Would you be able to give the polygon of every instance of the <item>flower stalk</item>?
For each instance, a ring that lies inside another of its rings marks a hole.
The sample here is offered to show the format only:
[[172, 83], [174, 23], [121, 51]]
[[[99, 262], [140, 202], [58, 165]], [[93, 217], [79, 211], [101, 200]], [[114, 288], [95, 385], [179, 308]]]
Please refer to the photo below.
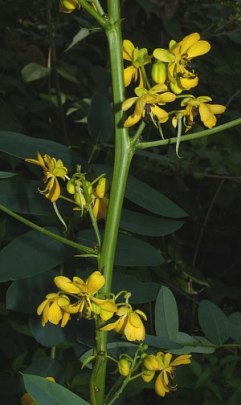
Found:
[[[122, 47], [120, 4], [119, 0], [108, 0], [108, 13], [110, 24], [105, 27], [105, 32], [108, 40], [110, 59], [112, 78], [115, 127], [115, 156], [111, 190], [105, 230], [99, 262], [99, 269], [104, 274], [106, 282], [101, 292], [107, 295], [111, 290], [114, 260], [115, 254], [121, 213], [124, 196], [128, 174], [131, 161], [134, 151], [131, 145], [127, 129], [122, 126], [123, 113], [121, 109], [121, 105], [124, 100], [124, 85], [123, 70]], [[104, 404], [107, 354], [106, 352], [107, 344], [107, 332], [97, 330], [96, 335], [96, 362], [92, 374], [90, 391], [91, 393], [91, 404], [100, 405]]]

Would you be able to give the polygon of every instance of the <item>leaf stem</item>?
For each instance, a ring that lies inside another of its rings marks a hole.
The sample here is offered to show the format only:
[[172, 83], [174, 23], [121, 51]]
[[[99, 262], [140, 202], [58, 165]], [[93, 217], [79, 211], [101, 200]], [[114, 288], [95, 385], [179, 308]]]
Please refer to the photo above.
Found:
[[23, 217], [11, 210], [1, 204], [0, 205], [0, 210], [4, 212], [13, 218], [24, 224], [29, 227], [51, 238], [74, 248], [75, 249], [88, 253], [97, 255], [94, 249], [88, 247], [80, 244], [78, 243], [65, 238], [55, 233], [50, 231], [43, 227], [42, 227]]
[[[211, 129], [208, 129], [190, 134], [186, 135], [182, 135], [180, 139], [180, 142], [188, 141], [196, 139], [214, 134], [224, 131], [236, 126], [241, 125], [241, 118], [239, 118], [218, 126]], [[178, 137], [175, 137], [171, 138], [162, 140], [147, 142], [140, 142], [137, 146], [138, 149], [145, 149], [153, 147], [162, 146], [172, 144], [176, 144], [178, 141]]]

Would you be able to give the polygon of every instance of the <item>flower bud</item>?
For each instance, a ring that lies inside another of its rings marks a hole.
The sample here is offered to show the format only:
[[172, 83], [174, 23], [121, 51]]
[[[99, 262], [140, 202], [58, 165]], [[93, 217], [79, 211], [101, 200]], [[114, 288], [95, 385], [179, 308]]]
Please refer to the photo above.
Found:
[[155, 375], [155, 371], [145, 370], [143, 371], [141, 376], [144, 381], [148, 383], [153, 379]]
[[103, 198], [105, 195], [108, 189], [108, 183], [107, 179], [102, 177], [102, 178], [99, 179], [98, 184], [96, 187], [96, 188], [95, 192], [97, 197], [99, 198]]
[[67, 192], [70, 194], [74, 194], [75, 192], [75, 186], [71, 180], [68, 180], [67, 184], [66, 185]]
[[70, 13], [76, 9], [76, 8], [80, 8], [80, 6], [77, 0], [60, 0], [60, 11], [64, 12], [65, 13]]
[[159, 61], [157, 61], [152, 65], [152, 69], [151, 73], [153, 81], [159, 84], [164, 84], [166, 79], [167, 74], [166, 71], [166, 66], [163, 62]]
[[85, 207], [86, 205], [86, 201], [83, 195], [78, 192], [74, 194], [74, 199], [78, 206], [79, 205], [81, 207]]
[[118, 369], [120, 374], [125, 377], [129, 375], [130, 371], [130, 363], [127, 359], [123, 358], [118, 361]]
[[159, 363], [157, 357], [153, 355], [147, 355], [144, 360], [143, 362], [143, 366], [148, 370], [152, 371], [154, 370], [158, 370], [159, 368]]

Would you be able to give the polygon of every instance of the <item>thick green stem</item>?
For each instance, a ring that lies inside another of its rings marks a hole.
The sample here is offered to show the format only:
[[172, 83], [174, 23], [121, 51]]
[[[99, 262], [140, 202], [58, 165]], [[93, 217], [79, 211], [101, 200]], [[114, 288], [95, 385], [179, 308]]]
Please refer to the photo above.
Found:
[[[108, 12], [110, 24], [105, 28], [109, 46], [113, 93], [113, 100], [115, 120], [115, 157], [110, 198], [104, 236], [99, 262], [100, 269], [103, 273], [105, 277], [105, 285], [102, 290], [102, 293], [107, 295], [111, 290], [114, 261], [120, 220], [121, 213], [130, 163], [134, 152], [134, 150], [129, 139], [128, 130], [122, 126], [122, 115], [121, 104], [124, 99], [124, 90], [123, 69], [122, 46], [120, 8], [120, 4], [119, 0], [108, 0]], [[107, 344], [107, 337], [106, 332], [97, 331], [96, 338], [96, 350], [97, 356], [91, 380], [91, 403], [97, 405], [104, 405], [107, 354], [106, 352]]]

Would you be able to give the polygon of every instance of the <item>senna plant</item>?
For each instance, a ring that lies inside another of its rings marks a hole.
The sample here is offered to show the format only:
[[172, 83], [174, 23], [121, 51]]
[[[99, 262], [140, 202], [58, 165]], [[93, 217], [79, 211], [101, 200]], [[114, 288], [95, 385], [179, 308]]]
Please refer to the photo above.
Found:
[[[180, 158], [180, 146], [182, 142], [208, 136], [240, 124], [241, 118], [216, 127], [218, 115], [225, 113], [225, 106], [214, 103], [209, 95], [195, 95], [191, 92], [198, 87], [199, 75], [192, 67], [192, 60], [209, 52], [211, 45], [196, 32], [190, 34], [179, 40], [172, 39], [166, 49], [164, 44], [153, 50], [137, 47], [128, 39], [122, 39], [122, 20], [120, 12], [120, 0], [108, 0], [106, 8], [97, 0], [60, 0], [60, 13], [88, 13], [95, 22], [102, 30], [108, 42], [112, 87], [113, 109], [115, 136], [115, 157], [112, 177], [104, 173], [94, 176], [84, 172], [80, 164], [75, 167], [67, 166], [63, 160], [46, 152], [41, 154], [36, 149], [36, 156], [25, 156], [25, 163], [37, 166], [42, 174], [44, 186], [38, 188], [38, 199], [45, 198], [51, 204], [67, 235], [71, 229], [71, 219], [67, 222], [58, 204], [61, 200], [70, 205], [73, 215], [88, 218], [92, 225], [95, 241], [92, 248], [43, 228], [2, 206], [1, 210], [34, 229], [75, 249], [80, 261], [84, 258], [91, 259], [92, 271], [87, 277], [70, 276], [67, 269], [55, 276], [53, 281], [55, 288], [47, 293], [36, 309], [44, 329], [50, 324], [63, 328], [74, 318], [83, 319], [95, 326], [95, 337], [92, 350], [81, 359], [83, 372], [86, 367], [91, 373], [89, 402], [94, 405], [113, 405], [123, 393], [127, 385], [133, 381], [139, 380], [153, 388], [158, 396], [164, 397], [177, 388], [172, 382], [176, 367], [191, 364], [191, 354], [188, 352], [177, 355], [159, 342], [154, 345], [148, 343], [146, 336], [147, 316], [141, 308], [135, 308], [131, 302], [131, 291], [125, 290], [113, 292], [112, 287], [115, 255], [124, 196], [131, 163], [137, 151], [169, 144], [175, 144], [177, 158]], [[51, 375], [44, 379], [24, 378], [27, 392], [22, 396], [21, 404], [36, 403], [46, 405], [43, 391], [54, 392], [56, 398], [66, 398], [64, 403], [85, 404], [85, 400], [58, 386]], [[122, 352], [114, 357], [109, 349], [108, 339], [114, 333], [123, 341]], [[214, 347], [211, 343], [201, 340], [196, 340], [184, 346]], [[206, 129], [202, 131], [190, 133], [195, 123], [200, 121]], [[153, 128], [154, 140], [146, 140], [146, 128]], [[161, 291], [162, 296], [169, 295], [169, 302], [173, 302], [173, 297], [165, 290]], [[176, 131], [176, 137], [170, 137], [167, 132], [171, 128]], [[104, 231], [100, 232], [99, 221], [105, 221]], [[108, 372], [113, 385], [107, 384]], [[129, 350], [125, 350], [125, 346], [129, 341]]]

